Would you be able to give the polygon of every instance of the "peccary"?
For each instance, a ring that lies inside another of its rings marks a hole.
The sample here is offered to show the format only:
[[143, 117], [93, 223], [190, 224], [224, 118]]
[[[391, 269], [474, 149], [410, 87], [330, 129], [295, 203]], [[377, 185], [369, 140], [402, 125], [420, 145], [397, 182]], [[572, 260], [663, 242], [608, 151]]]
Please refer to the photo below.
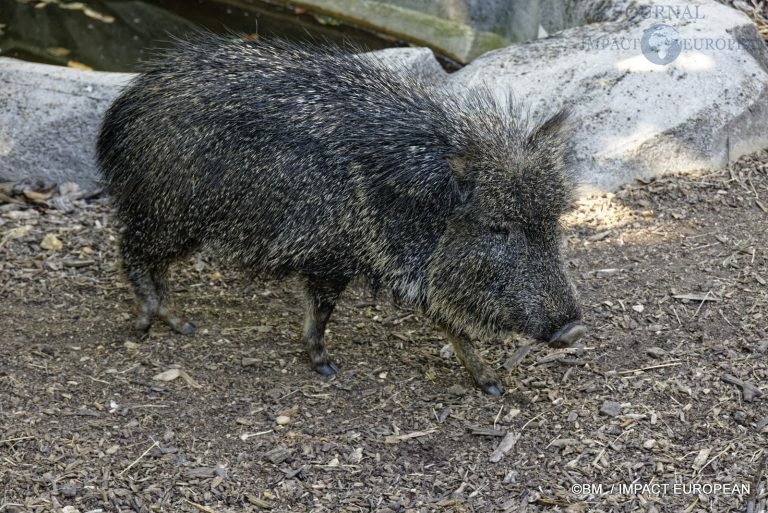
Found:
[[278, 277], [293, 273], [305, 277], [308, 304], [302, 338], [315, 370], [328, 376], [338, 370], [323, 346], [325, 326], [343, 289], [354, 277], [364, 277], [373, 285], [391, 290], [396, 302], [420, 310], [448, 335], [460, 359], [482, 390], [495, 396], [504, 392], [499, 379], [478, 356], [471, 340], [517, 332], [556, 344], [570, 344], [584, 333], [574, 288], [567, 278], [561, 256], [559, 219], [571, 203], [574, 179], [567, 165], [562, 126], [568, 114], [561, 112], [538, 124], [485, 89], [453, 93], [423, 83], [407, 70], [385, 66], [368, 55], [357, 55], [338, 48], [315, 48], [283, 42], [247, 42], [231, 38], [198, 35], [157, 56], [121, 94], [105, 115], [97, 143], [98, 162], [123, 228], [120, 246], [124, 270], [137, 295], [140, 311], [135, 327], [146, 331], [157, 317], [179, 333], [192, 334], [194, 326], [170, 310], [167, 271], [171, 263], [203, 247], [256, 272]]

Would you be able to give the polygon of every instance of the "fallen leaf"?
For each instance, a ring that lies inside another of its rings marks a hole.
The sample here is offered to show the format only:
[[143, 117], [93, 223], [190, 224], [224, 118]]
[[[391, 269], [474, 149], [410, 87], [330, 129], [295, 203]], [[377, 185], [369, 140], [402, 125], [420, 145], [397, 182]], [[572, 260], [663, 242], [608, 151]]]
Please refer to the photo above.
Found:
[[153, 377], [154, 380], [169, 382], [179, 377], [181, 373], [180, 369], [176, 368], [171, 369], [167, 370], [158, 374]]
[[46, 49], [46, 53], [54, 57], [64, 57], [70, 54], [71, 50], [61, 47], [52, 47]]
[[116, 19], [112, 16], [103, 14], [94, 10], [89, 7], [85, 7], [83, 10], [84, 14], [89, 17], [105, 23], [113, 23]]
[[32, 201], [43, 201], [48, 199], [52, 196], [52, 191], [40, 192], [31, 190], [27, 190], [22, 193], [26, 198]]
[[78, 61], [72, 60], [67, 61], [67, 66], [71, 68], [76, 69], [83, 71], [93, 71], [93, 68], [85, 64]]
[[40, 244], [40, 247], [43, 249], [53, 251], [58, 251], [62, 249], [63, 245], [61, 241], [54, 235], [49, 233], [45, 235]]
[[246, 493], [245, 496], [248, 501], [259, 508], [269, 510], [273, 509], [273, 506], [252, 494]]
[[4, 237], [0, 241], [0, 249], [8, 241], [14, 239], [23, 237], [28, 235], [33, 225], [25, 225], [20, 227], [14, 228], [8, 231]]

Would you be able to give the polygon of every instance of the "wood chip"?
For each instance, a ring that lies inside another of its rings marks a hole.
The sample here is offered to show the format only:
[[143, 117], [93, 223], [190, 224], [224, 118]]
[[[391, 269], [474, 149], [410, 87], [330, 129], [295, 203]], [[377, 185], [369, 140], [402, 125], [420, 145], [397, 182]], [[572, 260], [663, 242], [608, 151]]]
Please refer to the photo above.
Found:
[[274, 432], [274, 429], [269, 429], [271, 430], [267, 430], [254, 433], [243, 433], [238, 437], [243, 441], [245, 441], [252, 437], [261, 436], [270, 433]]
[[195, 503], [186, 499], [184, 499], [186, 502], [198, 510], [203, 512], [206, 513], [219, 513], [215, 510], [207, 506]]
[[195, 381], [187, 372], [182, 369], [176, 368], [171, 368], [154, 376], [153, 380], [168, 382], [180, 377], [184, 380], [187, 385], [193, 388], [199, 389], [203, 387]]
[[292, 454], [286, 448], [281, 446], [278, 446], [265, 453], [264, 457], [273, 464], [277, 464], [281, 463], [289, 458]]
[[501, 430], [489, 428], [472, 428], [470, 434], [480, 436], [503, 437], [506, 435], [506, 432]]
[[61, 262], [66, 267], [81, 268], [93, 265], [96, 263], [94, 260], [80, 260], [68, 259]]
[[600, 408], [599, 413], [602, 415], [614, 417], [620, 414], [621, 404], [615, 401], [605, 400]]
[[710, 294], [712, 293], [700, 294], [679, 294], [671, 296], [676, 299], [683, 300], [697, 301], [702, 302], [706, 301], [717, 302], [720, 300]]
[[587, 237], [586, 239], [589, 241], [593, 242], [600, 241], [607, 238], [612, 232], [612, 230], [605, 230], [607, 231], [600, 232]]
[[398, 443], [402, 441], [425, 436], [429, 435], [438, 430], [436, 429], [429, 430], [423, 431], [418, 431], [405, 434], [397, 435], [391, 435], [386, 437], [384, 441], [390, 444], [394, 443]]
[[721, 377], [721, 380], [727, 383], [733, 384], [741, 388], [743, 397], [746, 402], [752, 402], [754, 399], [763, 395], [762, 391], [755, 386], [732, 375], [727, 374]]
[[580, 443], [579, 440], [571, 438], [563, 438], [561, 439], [556, 439], [549, 443], [549, 446], [554, 447], [560, 448], [572, 445], [576, 445]]
[[711, 452], [711, 448], [705, 448], [700, 450], [692, 464], [692, 468], [697, 471], [703, 468], [706, 463]]
[[266, 502], [260, 499], [254, 495], [246, 492], [245, 496], [248, 501], [252, 504], [259, 508], [269, 510], [273, 509], [273, 506]]
[[167, 382], [175, 379], [180, 376], [180, 369], [176, 368], [172, 368], [158, 374], [153, 377], [154, 380]]
[[0, 240], [0, 248], [2, 248], [4, 244], [10, 240], [27, 236], [32, 228], [32, 225], [26, 225], [14, 228], [6, 232], [4, 236]]
[[504, 362], [503, 366], [506, 370], [510, 370], [518, 366], [527, 355], [530, 351], [532, 346], [529, 344], [527, 345], [520, 346], [514, 354]]
[[184, 470], [184, 477], [194, 479], [203, 479], [210, 478], [214, 477], [215, 473], [215, 467], [197, 467]]
[[508, 432], [500, 442], [495, 450], [490, 454], [489, 461], [492, 463], [498, 463], [503, 457], [507, 453], [515, 446], [521, 435], [519, 432]]
[[180, 372], [180, 377], [184, 380], [187, 385], [193, 388], [199, 389], [202, 388], [202, 385], [198, 384], [186, 371], [182, 370]]

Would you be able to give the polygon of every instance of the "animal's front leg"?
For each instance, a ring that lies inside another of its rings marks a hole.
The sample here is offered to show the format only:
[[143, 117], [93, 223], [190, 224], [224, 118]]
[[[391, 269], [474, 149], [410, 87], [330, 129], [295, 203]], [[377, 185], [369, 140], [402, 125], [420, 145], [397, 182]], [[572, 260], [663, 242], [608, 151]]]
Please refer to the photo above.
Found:
[[319, 373], [325, 375], [331, 375], [336, 373], [338, 368], [326, 351], [324, 341], [325, 328], [338, 299], [349, 281], [345, 279], [333, 279], [311, 276], [307, 280], [307, 306], [302, 340], [309, 354], [312, 368]]
[[457, 357], [468, 371], [479, 387], [486, 393], [495, 396], [501, 396], [504, 392], [504, 388], [496, 374], [490, 368], [481, 358], [477, 353], [475, 348], [470, 339], [462, 335], [457, 335], [447, 330], [447, 336], [453, 347]]

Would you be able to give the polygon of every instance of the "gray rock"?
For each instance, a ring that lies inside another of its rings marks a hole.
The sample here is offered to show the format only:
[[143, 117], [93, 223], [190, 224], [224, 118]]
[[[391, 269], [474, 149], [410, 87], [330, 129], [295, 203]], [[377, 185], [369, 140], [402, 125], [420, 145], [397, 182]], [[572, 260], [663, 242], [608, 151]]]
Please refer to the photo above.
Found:
[[[719, 168], [742, 155], [768, 146], [768, 51], [764, 44], [730, 50], [684, 50], [675, 61], [665, 67], [649, 63], [638, 47], [627, 50], [595, 49], [594, 40], [640, 40], [645, 30], [660, 20], [675, 28], [683, 38], [746, 39], [755, 43], [760, 40], [753, 23], [742, 13], [712, 0], [695, 0], [687, 4], [704, 18], [662, 20], [641, 16], [568, 29], [553, 36], [488, 53], [456, 73], [447, 76], [428, 49], [420, 48], [389, 49], [373, 53], [387, 65], [409, 67], [425, 79], [448, 87], [467, 88], [485, 84], [505, 96], [511, 92], [535, 112], [546, 114], [563, 105], [572, 107], [576, 123], [573, 142], [574, 160], [586, 189], [612, 190], [623, 184], [667, 173]], [[93, 147], [101, 114], [132, 75], [81, 71], [0, 58], [0, 179], [13, 180], [36, 175], [60, 182], [72, 180], [86, 187], [96, 184]], [[620, 2], [610, 2], [613, 11], [603, 10], [615, 18]], [[586, 40], [594, 41], [592, 49], [581, 47]], [[646, 5], [662, 5], [661, 0], [654, 0]]]
[[16, 180], [31, 176], [41, 176], [58, 182], [73, 181], [88, 187], [96, 185], [97, 176], [94, 160], [94, 146], [98, 127], [102, 114], [131, 75], [119, 73], [86, 72], [62, 67], [32, 63], [0, 57], [0, 180]]
[[[644, 16], [568, 29], [552, 37], [512, 46], [486, 54], [452, 75], [449, 82], [452, 87], [475, 87], [484, 84], [504, 96], [512, 92], [535, 112], [544, 114], [564, 105], [571, 106], [575, 117], [574, 155], [577, 168], [585, 185], [604, 190], [614, 189], [622, 184], [667, 173], [721, 168], [730, 160], [768, 146], [768, 52], [750, 19], [742, 13], [711, 0], [694, 0], [686, 4], [694, 15], [695, 8], [701, 18], [662, 19]], [[697, 49], [684, 49], [675, 61], [665, 66], [652, 64], [640, 51], [640, 40], [647, 29], [660, 21], [675, 28], [682, 38], [696, 39]], [[700, 49], [702, 38], [730, 41], [740, 38], [749, 39], [754, 48]], [[663, 0], [651, 0], [647, 5], [665, 7]], [[610, 48], [614, 41], [626, 45], [628, 49]]]
[[71, 498], [76, 497], [77, 493], [77, 489], [74, 485], [70, 484], [64, 484], [59, 487], [59, 492], [63, 497]]
[[[32, 176], [40, 176], [59, 183], [73, 181], [87, 188], [98, 186], [98, 178], [94, 157], [94, 147], [99, 124], [104, 112], [122, 88], [135, 75], [127, 73], [87, 72], [64, 67], [40, 64], [0, 57], [0, 181], [13, 181]], [[410, 69], [427, 81], [441, 81], [446, 75], [430, 50], [423, 48], [384, 49], [373, 54], [385, 64]]]
[[616, 21], [626, 14], [627, 7], [632, 4], [632, 0], [541, 0], [541, 17], [540, 22], [544, 30], [551, 34], [569, 28], [599, 22]]
[[541, 0], [277, 0], [278, 2], [305, 8], [312, 12], [328, 15], [347, 23], [391, 35], [410, 42], [428, 46], [461, 63], [465, 63], [489, 50], [506, 46], [514, 42], [529, 40], [537, 38], [541, 17]]
[[365, 54], [373, 58], [383, 64], [395, 68], [403, 68], [408, 70], [426, 82], [431, 82], [438, 83], [444, 81], [448, 75], [435, 58], [431, 50], [421, 47], [414, 48], [392, 48], [380, 50]]
[[279, 464], [291, 457], [291, 452], [283, 446], [278, 445], [264, 454], [264, 458], [274, 464]]
[[620, 403], [613, 401], [605, 400], [600, 408], [599, 413], [602, 415], [614, 417], [620, 413], [621, 407]]

